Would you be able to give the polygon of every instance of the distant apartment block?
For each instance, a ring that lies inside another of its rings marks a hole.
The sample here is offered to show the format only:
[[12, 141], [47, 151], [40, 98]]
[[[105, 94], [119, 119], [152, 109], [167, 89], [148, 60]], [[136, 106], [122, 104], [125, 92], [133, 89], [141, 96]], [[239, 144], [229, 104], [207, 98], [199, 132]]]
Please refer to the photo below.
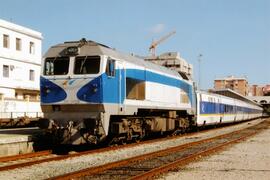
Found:
[[215, 79], [214, 82], [214, 89], [218, 90], [221, 89], [226, 89], [228, 88], [235, 91], [244, 96], [247, 96], [249, 92], [249, 88], [247, 79], [245, 78], [238, 78], [233, 76], [229, 76], [229, 77]]
[[250, 85], [249, 90], [249, 96], [263, 96], [264, 95], [263, 90], [263, 86], [255, 85]]
[[270, 85], [266, 85], [262, 88], [263, 94], [263, 95], [268, 96], [270, 96]]
[[155, 57], [148, 57], [144, 59], [147, 61], [151, 61], [149, 62], [155, 63], [159, 65], [167, 67], [178, 72], [186, 79], [192, 79], [193, 75], [193, 68], [192, 64], [187, 63], [187, 61], [181, 57], [180, 58], [180, 53], [176, 52], [167, 52]]
[[42, 55], [41, 48], [41, 43], [42, 37], [41, 33], [6, 21], [0, 19], [0, 96], [7, 98], [12, 98], [23, 99], [27, 97], [35, 99], [39, 99], [39, 79], [41, 60]]
[[270, 96], [270, 85], [252, 85], [250, 86], [249, 95], [252, 96]]

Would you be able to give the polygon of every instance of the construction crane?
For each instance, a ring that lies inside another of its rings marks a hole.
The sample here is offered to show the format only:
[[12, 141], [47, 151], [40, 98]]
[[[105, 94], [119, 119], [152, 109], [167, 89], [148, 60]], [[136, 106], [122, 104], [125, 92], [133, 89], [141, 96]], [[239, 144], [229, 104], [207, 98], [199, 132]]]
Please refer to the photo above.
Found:
[[161, 43], [167, 39], [171, 36], [175, 34], [176, 32], [177, 31], [173, 31], [168, 34], [160, 38], [159, 40], [155, 41], [152, 42], [149, 48], [149, 50], [152, 56], [155, 57], [155, 50], [157, 46], [157, 45]]

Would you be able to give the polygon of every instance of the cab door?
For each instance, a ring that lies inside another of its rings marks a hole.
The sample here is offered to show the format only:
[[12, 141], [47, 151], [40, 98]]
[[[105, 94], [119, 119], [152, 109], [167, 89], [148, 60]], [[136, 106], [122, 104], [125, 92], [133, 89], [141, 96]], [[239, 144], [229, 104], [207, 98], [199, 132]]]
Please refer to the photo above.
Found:
[[106, 76], [104, 77], [103, 84], [104, 93], [103, 94], [103, 99], [105, 103], [112, 103], [117, 105], [118, 107], [118, 113], [120, 113], [124, 112], [124, 108], [125, 90], [125, 70], [122, 61], [116, 60], [109, 57], [107, 60], [106, 69]]

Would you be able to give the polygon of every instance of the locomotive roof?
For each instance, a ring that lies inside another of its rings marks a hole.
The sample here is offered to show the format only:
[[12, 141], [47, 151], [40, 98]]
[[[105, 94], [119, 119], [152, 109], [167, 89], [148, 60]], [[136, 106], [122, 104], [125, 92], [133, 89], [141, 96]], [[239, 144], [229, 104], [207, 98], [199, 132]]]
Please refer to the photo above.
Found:
[[113, 58], [119, 59], [123, 61], [127, 61], [137, 65], [161, 72], [163, 72], [170, 75], [175, 76], [179, 78], [185, 80], [177, 73], [179, 72], [174, 71], [162, 66], [149, 62], [147, 62], [143, 59], [137, 57], [133, 55], [131, 55], [124, 53], [118, 51], [105, 45], [92, 41], [80, 40], [82, 41], [72, 41], [59, 44], [53, 46], [45, 53], [44, 57], [52, 57], [63, 56], [61, 55], [65, 50], [66, 48], [71, 47], [80, 47], [80, 56], [84, 56], [105, 55], [110, 56]]

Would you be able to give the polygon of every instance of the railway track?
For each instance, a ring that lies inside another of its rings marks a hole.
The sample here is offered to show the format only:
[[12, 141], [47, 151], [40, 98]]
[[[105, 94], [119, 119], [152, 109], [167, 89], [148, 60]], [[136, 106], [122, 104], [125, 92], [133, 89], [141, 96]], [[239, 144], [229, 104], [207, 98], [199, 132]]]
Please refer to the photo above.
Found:
[[51, 150], [47, 150], [43, 151], [35, 152], [33, 153], [21, 154], [13, 156], [1, 157], [0, 160], [0, 171], [10, 170], [13, 169], [20, 168], [48, 161], [48, 160], [53, 159], [57, 157], [57, 155], [53, 154]]
[[[170, 137], [166, 137], [159, 139], [155, 139], [144, 141], [137, 143], [128, 144], [116, 146], [108, 147], [80, 152], [74, 154], [60, 155], [54, 154], [52, 150], [48, 150], [30, 153], [4, 157], [0, 157], [0, 172], [3, 171], [26, 167], [29, 166], [46, 162], [54, 161], [58, 161], [66, 159], [80, 156], [85, 155], [89, 155], [94, 153], [98, 153], [117, 150], [124, 148], [131, 148], [131, 147], [140, 145], [145, 144], [150, 144], [152, 143], [166, 141], [172, 139], [178, 138], [180, 136], [168, 136]], [[184, 134], [183, 133], [182, 137], [189, 136], [191, 136], [199, 132], [192, 133]], [[207, 132], [217, 130], [215, 129], [205, 129], [207, 130], [199, 131], [202, 132]], [[217, 128], [217, 129], [221, 129], [229, 126], [226, 126]]]
[[123, 160], [118, 161], [95, 167], [91, 167], [52, 178], [53, 179], [73, 179], [77, 178], [94, 179], [147, 179], [152, 178], [161, 174], [172, 170], [177, 169], [197, 159], [211, 154], [221, 150], [226, 147], [234, 143], [236, 143], [257, 133], [262, 131], [270, 126], [270, 121], [268, 120], [251, 127], [244, 129], [225, 134], [210, 138], [189, 143], [175, 147], [130, 158]]
[[[97, 153], [97, 156], [102, 155], [104, 151], [105, 154], [109, 153], [117, 153], [120, 151], [125, 152], [127, 147], [127, 151], [132, 152], [134, 147], [136, 149], [142, 147], [141, 145], [146, 145], [146, 147], [152, 146], [152, 144], [161, 143], [164, 141], [171, 140], [173, 142], [179, 138], [187, 141], [185, 142], [198, 141], [199, 137], [204, 133], [208, 134], [209, 131], [211, 135], [207, 137], [213, 137], [217, 130], [219, 131], [223, 129], [226, 133], [226, 127], [220, 127], [222, 128], [210, 129], [194, 133], [190, 133], [180, 136], [166, 137], [166, 138], [144, 141], [137, 143], [122, 145], [91, 150], [89, 150], [82, 152], [78, 152], [74, 154], [63, 155], [51, 154], [51, 151], [46, 151], [21, 155], [0, 158], [0, 175], [2, 173], [7, 174], [15, 171], [8, 171], [13, 169], [17, 172], [22, 172], [24, 171], [23, 167], [39, 164], [45, 162], [51, 162], [51, 165], [55, 164], [59, 164], [61, 166], [56, 165], [57, 169], [61, 167], [65, 169], [60, 173], [54, 173], [58, 171], [56, 171], [44, 177], [44, 179], [51, 177], [59, 178], [56, 176], [63, 174], [60, 178], [66, 178], [66, 174], [76, 170], [73, 169], [67, 170], [60, 164], [62, 164], [61, 160], [69, 161], [71, 166], [74, 161], [81, 158], [79, 157], [87, 154], [86, 159], [91, 156], [93, 157], [96, 155], [93, 153]], [[40, 166], [33, 166], [33, 168], [29, 167], [27, 171], [34, 171], [30, 174], [36, 174], [34, 169], [39, 169]], [[78, 170], [91, 166], [84, 166], [80, 165], [80, 168], [74, 168]], [[51, 171], [49, 169], [44, 167], [44, 164], [42, 164], [43, 168], [47, 169], [46, 173]], [[248, 123], [244, 126], [250, 126], [254, 123]], [[90, 176], [91, 178], [95, 178], [87, 173], [84, 175]], [[188, 144], [192, 145], [194, 143], [188, 143], [184, 146], [189, 146]], [[114, 175], [110, 175], [110, 179], [112, 177], [115, 179]], [[44, 175], [38, 175], [39, 178]], [[260, 119], [259, 122], [263, 122]], [[195, 144], [200, 142], [194, 142]], [[142, 159], [146, 159], [143, 156]], [[174, 151], [171, 152], [174, 153]], [[39, 174], [39, 172], [36, 173]]]

